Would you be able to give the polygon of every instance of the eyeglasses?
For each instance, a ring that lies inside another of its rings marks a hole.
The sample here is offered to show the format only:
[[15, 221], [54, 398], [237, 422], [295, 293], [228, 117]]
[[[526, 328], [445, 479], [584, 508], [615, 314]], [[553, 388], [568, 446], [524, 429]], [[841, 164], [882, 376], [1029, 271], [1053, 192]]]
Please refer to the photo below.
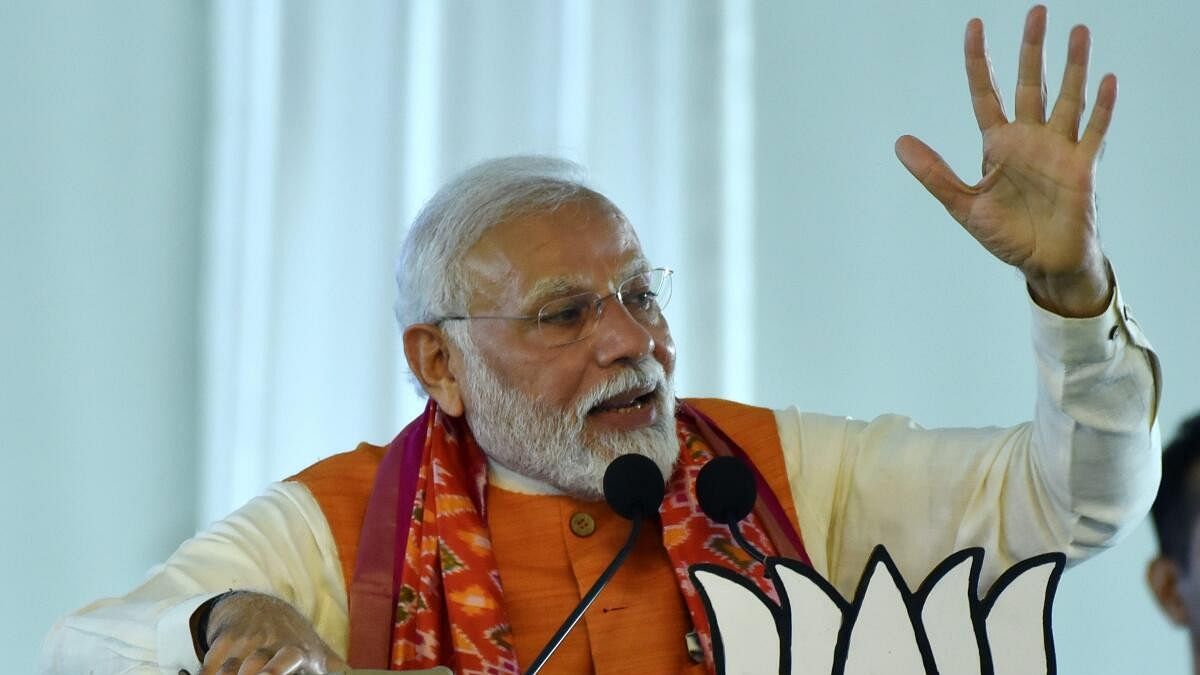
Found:
[[670, 299], [672, 269], [657, 268], [628, 277], [618, 285], [616, 292], [603, 296], [595, 292], [582, 293], [555, 299], [545, 304], [532, 316], [443, 316], [434, 323], [456, 320], [497, 319], [536, 322], [538, 332], [547, 347], [563, 346], [586, 338], [595, 331], [603, 311], [605, 301], [614, 297], [636, 321], [647, 327], [657, 326], [662, 321], [662, 311]]

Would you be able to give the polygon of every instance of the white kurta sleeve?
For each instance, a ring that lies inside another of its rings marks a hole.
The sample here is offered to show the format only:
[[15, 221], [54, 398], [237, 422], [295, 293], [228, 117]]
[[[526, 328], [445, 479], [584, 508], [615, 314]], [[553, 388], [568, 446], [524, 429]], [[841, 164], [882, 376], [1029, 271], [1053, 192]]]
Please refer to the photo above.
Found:
[[193, 612], [206, 600], [226, 590], [251, 590], [274, 595], [289, 602], [310, 619], [320, 636], [339, 653], [345, 655], [348, 631], [346, 591], [332, 534], [312, 494], [300, 483], [278, 483], [234, 513], [184, 543], [163, 565], [156, 567], [142, 585], [123, 597], [97, 601], [57, 621], [43, 644], [39, 672], [46, 674], [165, 673], [175, 675], [182, 669], [195, 673], [200, 667], [189, 627]]
[[885, 415], [868, 422], [799, 412], [794, 408], [775, 412], [803, 537], [815, 568], [849, 598], [874, 546], [884, 544], [907, 580], [915, 585], [951, 552], [978, 545], [986, 550], [980, 588], [986, 588], [1011, 564], [1044, 552], [1063, 551], [1072, 564], [1114, 544], [1144, 516], [1154, 498], [1160, 475], [1160, 439], [1155, 417], [1161, 382], [1157, 360], [1117, 292], [1106, 312], [1095, 318], [1067, 320], [1032, 304], [1034, 348], [1039, 376], [1034, 421], [1009, 428], [925, 430], [903, 416]]

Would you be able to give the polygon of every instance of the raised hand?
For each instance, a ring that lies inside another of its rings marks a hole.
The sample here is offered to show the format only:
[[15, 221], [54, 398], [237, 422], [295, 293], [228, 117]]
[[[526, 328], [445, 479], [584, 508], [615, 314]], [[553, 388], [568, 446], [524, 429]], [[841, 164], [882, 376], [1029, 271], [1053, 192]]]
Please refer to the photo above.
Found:
[[1060, 93], [1048, 120], [1046, 116], [1047, 97], [1042, 48], [1046, 30], [1046, 8], [1038, 5], [1027, 14], [1020, 54], [1014, 120], [1006, 116], [987, 54], [981, 21], [975, 18], [967, 24], [965, 40], [966, 70], [974, 111], [983, 139], [983, 178], [973, 186], [962, 181], [936, 152], [914, 136], [902, 136], [896, 143], [896, 154], [902, 163], [991, 254], [1022, 271], [1037, 303], [1064, 316], [1094, 316], [1108, 304], [1112, 289], [1097, 233], [1094, 186], [1095, 166], [1113, 113], [1117, 90], [1116, 76], [1106, 74], [1100, 83], [1096, 104], [1081, 137], [1079, 128], [1083, 110], [1090, 45], [1089, 30], [1080, 24], [1071, 31]]
[[319, 674], [347, 669], [347, 664], [328, 647], [317, 634], [307, 619], [285, 602], [270, 596], [240, 591], [223, 599], [213, 608], [208, 625], [209, 650], [205, 656], [200, 675]]

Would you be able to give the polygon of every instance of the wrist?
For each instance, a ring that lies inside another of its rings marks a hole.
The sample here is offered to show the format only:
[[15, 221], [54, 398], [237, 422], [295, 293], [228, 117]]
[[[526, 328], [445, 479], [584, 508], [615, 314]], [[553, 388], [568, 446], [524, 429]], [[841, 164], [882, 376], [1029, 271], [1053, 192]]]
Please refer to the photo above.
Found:
[[205, 656], [211, 647], [210, 632], [210, 626], [213, 625], [212, 616], [219, 603], [240, 592], [231, 590], [215, 596], [204, 602], [193, 612], [190, 623], [193, 646], [199, 661], [203, 662]]
[[1110, 304], [1115, 286], [1108, 261], [1101, 255], [1098, 261], [1076, 272], [1060, 274], [1025, 273], [1028, 290], [1035, 302], [1044, 309], [1067, 318], [1088, 318], [1100, 315]]

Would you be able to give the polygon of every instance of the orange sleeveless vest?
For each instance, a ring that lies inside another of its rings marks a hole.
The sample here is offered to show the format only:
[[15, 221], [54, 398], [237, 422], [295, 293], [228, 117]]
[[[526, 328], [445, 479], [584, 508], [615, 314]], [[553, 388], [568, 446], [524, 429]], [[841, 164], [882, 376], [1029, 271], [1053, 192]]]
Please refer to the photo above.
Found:
[[[563, 496], [534, 496], [514, 493], [488, 486], [488, 523], [520, 663], [529, 663], [602, 572], [628, 536], [628, 524], [601, 502], [586, 502]], [[690, 661], [684, 635], [692, 629], [658, 527], [644, 527], [634, 552], [541, 672], [546, 673], [704, 673], [704, 666]], [[387, 448], [361, 443], [355, 450], [325, 459], [290, 478], [305, 485], [313, 494], [333, 532], [346, 588], [350, 587], [357, 559], [358, 541], [377, 470]], [[794, 526], [798, 525], [773, 411], [717, 399], [691, 399], [690, 403], [707, 416], [753, 460]]]

